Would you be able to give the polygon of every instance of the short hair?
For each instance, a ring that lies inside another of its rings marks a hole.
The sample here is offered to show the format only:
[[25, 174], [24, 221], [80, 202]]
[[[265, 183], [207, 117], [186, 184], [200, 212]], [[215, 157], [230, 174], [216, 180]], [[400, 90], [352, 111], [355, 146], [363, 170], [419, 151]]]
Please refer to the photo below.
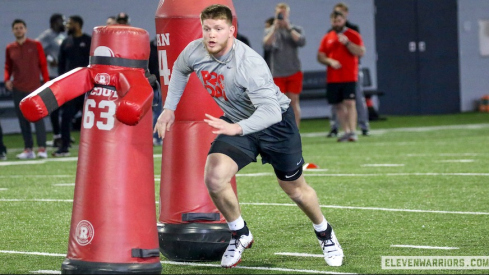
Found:
[[230, 8], [224, 5], [218, 4], [214, 4], [207, 7], [202, 11], [200, 15], [201, 22], [202, 24], [205, 19], [224, 19], [230, 25], [232, 25], [232, 16], [233, 18], [232, 12]]
[[285, 3], [281, 2], [283, 3], [278, 3], [276, 6], [276, 8], [287, 9], [285, 10], [290, 11], [290, 6], [286, 3]]
[[347, 12], [349, 11], [348, 5], [347, 4], [343, 2], [341, 2], [337, 3], [334, 7], [335, 8], [339, 8]]
[[330, 18], [333, 19], [338, 18], [336, 17], [341, 17], [345, 18], [345, 15], [342, 13], [337, 11], [333, 11], [330, 15]]
[[55, 21], [61, 20], [59, 19], [63, 20], [63, 15], [58, 13], [54, 13], [56, 14], [52, 14], [50, 18], [50, 23], [51, 25], [55, 23], [57, 22]]
[[79, 24], [81, 29], [83, 26], [83, 22], [84, 24], [82, 17], [78, 15], [73, 15], [69, 17], [70, 20]]
[[28, 27], [27, 26], [24, 20], [20, 19], [15, 19], [12, 23], [11, 27], [12, 27], [13, 30], [15, 24], [19, 24], [20, 23], [24, 25], [24, 27]]
[[275, 18], [273, 17], [268, 18], [265, 22], [266, 23], [267, 23], [271, 25], [274, 23]]

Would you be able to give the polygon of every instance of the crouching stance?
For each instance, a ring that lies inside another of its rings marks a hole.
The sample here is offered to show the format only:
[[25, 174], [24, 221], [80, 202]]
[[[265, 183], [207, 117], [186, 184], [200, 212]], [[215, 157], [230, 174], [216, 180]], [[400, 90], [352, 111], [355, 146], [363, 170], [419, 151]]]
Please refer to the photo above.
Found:
[[244, 250], [251, 247], [254, 241], [253, 236], [241, 215], [239, 203], [230, 183], [237, 172], [251, 162], [256, 162], [256, 156], [261, 155], [263, 164], [270, 163], [274, 169], [280, 186], [308, 217], [312, 222], [327, 264], [331, 266], [341, 266], [343, 259], [343, 252], [333, 231], [321, 212], [316, 193], [306, 182], [302, 173], [303, 164], [301, 138], [296, 124], [293, 109], [289, 108], [290, 100], [278, 89], [266, 64], [260, 55], [234, 37], [235, 28], [232, 24], [232, 14], [230, 9], [223, 5], [211, 5], [202, 11], [201, 18], [203, 38], [190, 42], [179, 56], [174, 65], [163, 112], [158, 119], [154, 130], [163, 138], [175, 120], [174, 112], [186, 86], [190, 74], [194, 72], [225, 114], [219, 118], [208, 115], [205, 121], [217, 136], [210, 149], [205, 166], [205, 184], [214, 203], [225, 218], [232, 233], [232, 239], [222, 258], [221, 266], [228, 268], [236, 266], [241, 260], [241, 256]]

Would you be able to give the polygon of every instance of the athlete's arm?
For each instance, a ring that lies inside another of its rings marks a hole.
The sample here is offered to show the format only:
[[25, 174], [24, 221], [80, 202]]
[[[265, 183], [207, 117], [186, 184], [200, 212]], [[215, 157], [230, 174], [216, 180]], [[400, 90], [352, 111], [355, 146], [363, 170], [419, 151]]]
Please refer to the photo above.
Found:
[[250, 60], [246, 60], [238, 70], [237, 75], [237, 80], [246, 89], [247, 94], [255, 108], [254, 113], [248, 118], [238, 122], [242, 129], [242, 135], [260, 131], [282, 120], [280, 103], [278, 101], [277, 92], [280, 93], [274, 83], [270, 71], [263, 60], [255, 60], [250, 58]]

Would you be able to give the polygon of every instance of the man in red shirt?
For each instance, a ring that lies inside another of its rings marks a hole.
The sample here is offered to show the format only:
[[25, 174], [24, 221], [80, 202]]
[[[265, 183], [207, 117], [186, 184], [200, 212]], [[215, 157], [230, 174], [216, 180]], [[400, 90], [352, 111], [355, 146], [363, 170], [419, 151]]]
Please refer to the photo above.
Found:
[[335, 10], [331, 15], [332, 30], [324, 36], [320, 44], [317, 57], [318, 62], [327, 66], [327, 98], [329, 103], [333, 105], [333, 110], [336, 114], [344, 131], [344, 135], [338, 138], [338, 142], [349, 141], [357, 141], [358, 138], [355, 132], [357, 118], [355, 102], [355, 92], [358, 79], [358, 59], [365, 54], [365, 48], [361, 37], [359, 33], [345, 26], [346, 22], [345, 15]]
[[[40, 78], [41, 74], [44, 82], [49, 81], [49, 76], [46, 58], [41, 44], [37, 41], [27, 38], [26, 34], [27, 32], [26, 23], [20, 19], [15, 19], [12, 24], [12, 30], [15, 37], [16, 41], [7, 45], [6, 50], [6, 56], [4, 76], [5, 85], [6, 89], [12, 92], [16, 113], [18, 117], [21, 130], [24, 141], [24, 151], [16, 157], [20, 159], [32, 159], [36, 157], [33, 151], [33, 142], [30, 122], [26, 120], [20, 110], [19, 105], [20, 101], [26, 96], [41, 86]], [[38, 157], [43, 158], [47, 158], [46, 145], [46, 134], [44, 122], [45, 121], [41, 120], [35, 123], [36, 134], [38, 149]]]

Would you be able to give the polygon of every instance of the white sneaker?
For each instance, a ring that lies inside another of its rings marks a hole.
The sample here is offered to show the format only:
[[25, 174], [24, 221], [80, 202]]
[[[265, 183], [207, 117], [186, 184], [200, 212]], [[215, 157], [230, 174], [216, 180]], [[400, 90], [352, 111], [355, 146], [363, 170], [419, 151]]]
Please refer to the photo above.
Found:
[[35, 153], [31, 150], [24, 150], [24, 151], [16, 156], [19, 159], [35, 159], [36, 157]]
[[48, 158], [47, 150], [44, 149], [43, 151], [39, 150], [41, 151], [38, 151], [37, 156], [39, 158]]
[[316, 232], [318, 239], [320, 245], [323, 252], [326, 263], [330, 266], [342, 266], [344, 256], [343, 251], [336, 237], [332, 228], [328, 222], [328, 226], [326, 230], [322, 232]]
[[248, 235], [242, 235], [237, 239], [232, 237], [228, 246], [222, 258], [221, 266], [225, 268], [230, 268], [234, 267], [241, 262], [241, 256], [244, 250], [248, 248], [251, 248], [254, 241], [250, 231]]

